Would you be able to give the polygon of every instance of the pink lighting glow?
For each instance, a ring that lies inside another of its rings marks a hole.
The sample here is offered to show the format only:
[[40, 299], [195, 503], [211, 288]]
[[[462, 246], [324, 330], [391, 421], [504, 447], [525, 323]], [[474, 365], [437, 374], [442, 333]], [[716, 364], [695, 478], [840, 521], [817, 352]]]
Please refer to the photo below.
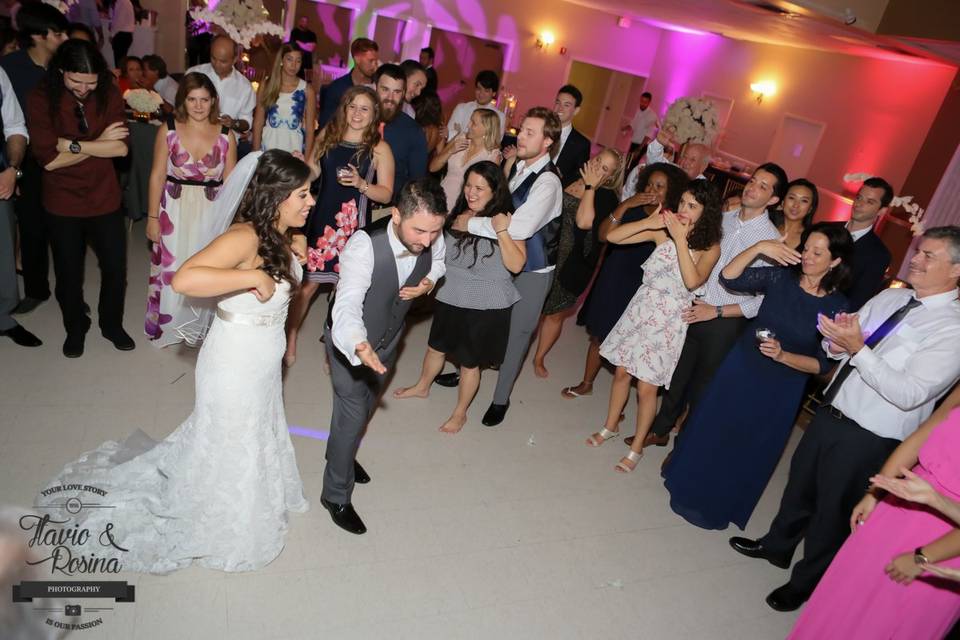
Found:
[[650, 19], [645, 19], [642, 21], [653, 27], [670, 31], [681, 33], [702, 36], [713, 35], [707, 32], [656, 20]]

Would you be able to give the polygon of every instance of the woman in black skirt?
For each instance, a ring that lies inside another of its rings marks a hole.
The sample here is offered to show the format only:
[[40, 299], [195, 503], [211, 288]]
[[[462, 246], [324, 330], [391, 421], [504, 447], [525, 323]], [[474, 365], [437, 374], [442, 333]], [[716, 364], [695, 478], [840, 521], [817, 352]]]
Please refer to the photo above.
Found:
[[[457, 404], [452, 415], [439, 429], [445, 433], [457, 433], [466, 422], [466, 414], [480, 384], [480, 368], [501, 365], [506, 351], [512, 305], [521, 298], [513, 282], [513, 274], [522, 271], [526, 258], [524, 241], [512, 239], [507, 231], [513, 207], [506, 179], [498, 165], [488, 161], [481, 161], [469, 167], [465, 175], [462, 192], [450, 216], [444, 240], [446, 244], [446, 274], [437, 291], [434, 316], [420, 378], [415, 386], [398, 388], [394, 393], [395, 398], [428, 397], [430, 386], [448, 357], [460, 365], [460, 380]], [[497, 241], [451, 230], [450, 226], [460, 213], [491, 218], [497, 234]]]

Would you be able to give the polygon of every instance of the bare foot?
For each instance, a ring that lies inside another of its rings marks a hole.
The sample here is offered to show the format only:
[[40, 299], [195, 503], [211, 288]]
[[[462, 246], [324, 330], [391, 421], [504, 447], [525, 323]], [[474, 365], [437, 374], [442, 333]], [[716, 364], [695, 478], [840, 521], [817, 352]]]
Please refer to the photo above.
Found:
[[399, 399], [414, 398], [427, 398], [429, 395], [429, 390], [421, 390], [416, 386], [412, 386], [408, 387], [401, 387], [396, 389], [393, 393], [393, 397]]
[[542, 361], [538, 363], [535, 359], [534, 364], [534, 372], [536, 377], [541, 378], [547, 378], [549, 375], [549, 373]]
[[466, 422], [466, 415], [460, 416], [453, 414], [438, 430], [444, 433], [456, 433], [460, 431]]

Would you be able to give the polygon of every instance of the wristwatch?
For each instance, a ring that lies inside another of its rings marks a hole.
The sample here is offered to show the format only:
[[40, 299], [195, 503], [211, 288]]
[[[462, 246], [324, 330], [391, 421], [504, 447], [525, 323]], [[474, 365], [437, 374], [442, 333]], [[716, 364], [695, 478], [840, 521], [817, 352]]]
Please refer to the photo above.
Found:
[[723, 306], [721, 305], [716, 305], [717, 318], [722, 318], [723, 316]]
[[584, 186], [584, 190], [591, 190], [594, 188], [593, 185], [587, 184], [585, 182]]
[[18, 167], [13, 166], [15, 167], [10, 167], [15, 169], [15, 180], [18, 180], [22, 178], [23, 174], [22, 170]]
[[929, 560], [923, 552], [922, 547], [919, 547], [915, 549], [913, 558], [915, 563], [919, 566], [925, 564], [929, 564]]
[[75, 139], [71, 141], [69, 147], [69, 151], [74, 154], [79, 154], [81, 151], [81, 146], [78, 140]]

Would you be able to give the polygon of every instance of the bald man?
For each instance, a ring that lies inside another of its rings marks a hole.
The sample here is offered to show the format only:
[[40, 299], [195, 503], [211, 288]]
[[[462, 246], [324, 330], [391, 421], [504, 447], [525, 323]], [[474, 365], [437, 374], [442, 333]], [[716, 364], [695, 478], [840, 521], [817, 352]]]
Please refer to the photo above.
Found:
[[[250, 130], [256, 101], [255, 93], [249, 80], [234, 68], [238, 52], [235, 44], [228, 36], [218, 36], [212, 42], [210, 52], [210, 63], [201, 64], [188, 69], [186, 73], [195, 72], [202, 73], [210, 78], [218, 93], [221, 123], [236, 132], [239, 138]], [[249, 142], [244, 135], [244, 140], [238, 143], [238, 160], [241, 155], [241, 147], [246, 143], [246, 151], [249, 151]]]
[[[664, 156], [665, 144], [676, 144], [667, 131], [661, 129], [656, 138], [648, 144], [645, 165], [661, 162], [665, 162], [679, 166], [692, 179], [705, 179], [703, 173], [709, 165], [711, 158], [711, 152], [709, 147], [703, 144], [695, 143], [688, 144], [682, 152], [678, 162], [674, 164]], [[637, 181], [640, 169], [642, 165], [638, 164], [627, 176], [622, 193], [622, 201], [634, 195], [637, 191]]]

